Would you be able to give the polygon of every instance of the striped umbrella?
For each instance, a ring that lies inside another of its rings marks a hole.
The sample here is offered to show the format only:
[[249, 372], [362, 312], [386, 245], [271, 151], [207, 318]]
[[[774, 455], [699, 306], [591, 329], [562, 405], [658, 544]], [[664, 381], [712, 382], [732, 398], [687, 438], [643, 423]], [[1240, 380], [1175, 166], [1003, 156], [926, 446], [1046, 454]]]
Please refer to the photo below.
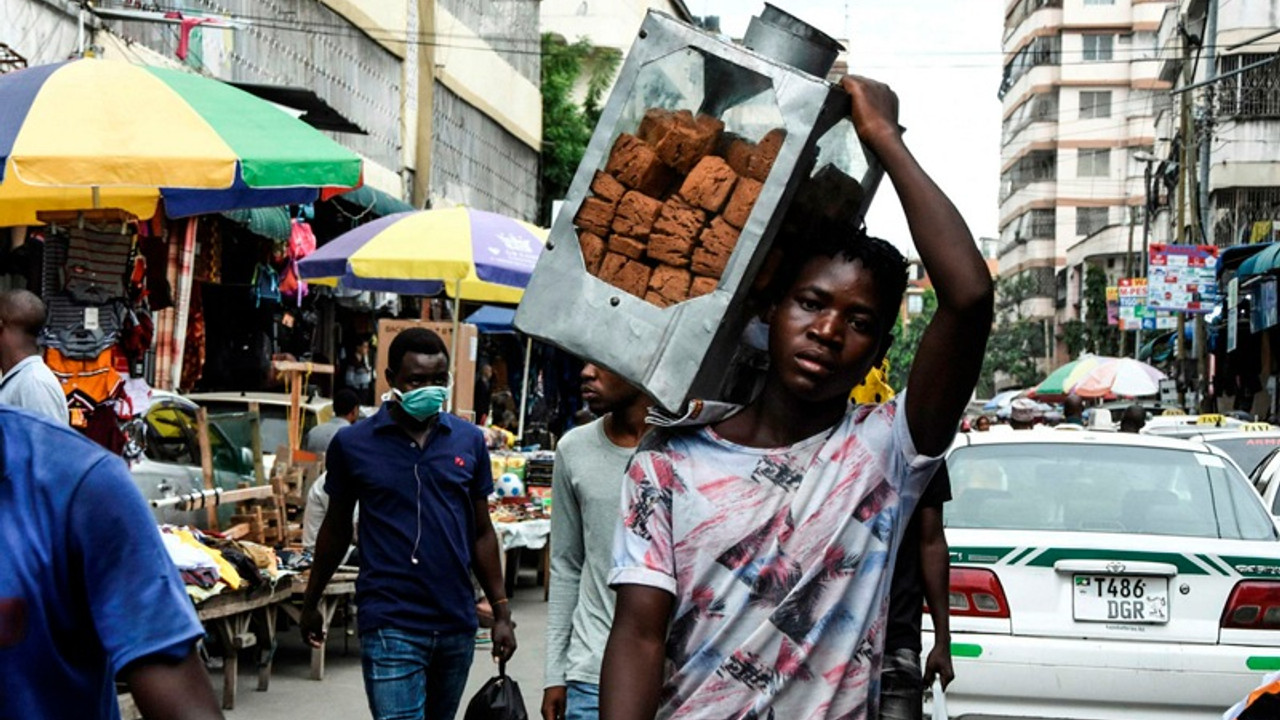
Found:
[[1027, 395], [1039, 399], [1063, 397], [1070, 393], [1076, 384], [1089, 372], [1107, 359], [1103, 356], [1085, 355], [1078, 359], [1064, 364], [1051, 373]]
[[35, 224], [38, 211], [122, 208], [140, 217], [151, 217], [159, 199], [200, 212], [314, 200], [320, 187], [354, 188], [362, 182], [360, 157], [274, 105], [224, 83], [195, 74], [112, 61], [85, 59], [34, 67], [0, 76], [0, 225]]

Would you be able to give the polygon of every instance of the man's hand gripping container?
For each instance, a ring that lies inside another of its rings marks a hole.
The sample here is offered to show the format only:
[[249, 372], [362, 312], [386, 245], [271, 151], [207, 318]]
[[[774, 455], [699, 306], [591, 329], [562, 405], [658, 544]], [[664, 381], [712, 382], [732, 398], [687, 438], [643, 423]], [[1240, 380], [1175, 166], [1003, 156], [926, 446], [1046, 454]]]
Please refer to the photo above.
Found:
[[689, 398], [718, 399], [727, 397], [731, 366], [742, 360], [744, 330], [767, 273], [761, 272], [785, 215], [824, 213], [849, 227], [860, 224], [882, 172], [855, 136], [847, 93], [824, 79], [840, 47], [833, 39], [770, 6], [751, 23], [743, 47], [695, 29], [661, 13], [649, 12], [597, 126], [516, 315], [515, 325], [522, 331], [620, 374], [669, 411], [679, 410]]

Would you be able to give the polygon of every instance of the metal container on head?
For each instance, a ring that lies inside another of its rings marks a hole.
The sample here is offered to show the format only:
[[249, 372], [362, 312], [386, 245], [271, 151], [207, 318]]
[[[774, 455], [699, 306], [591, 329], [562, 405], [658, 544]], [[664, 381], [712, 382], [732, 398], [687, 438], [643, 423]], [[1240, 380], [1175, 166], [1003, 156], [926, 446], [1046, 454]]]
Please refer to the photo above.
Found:
[[871, 154], [860, 144], [849, 118], [850, 98], [825, 78], [840, 47], [833, 39], [769, 5], [748, 30], [745, 47], [701, 31], [660, 12], [649, 11], [610, 96], [516, 314], [516, 328], [623, 376], [671, 412], [693, 399], [728, 398], [731, 369], [752, 352], [744, 338], [757, 279], [788, 209], [827, 213], [850, 228], [859, 226], [883, 173]]

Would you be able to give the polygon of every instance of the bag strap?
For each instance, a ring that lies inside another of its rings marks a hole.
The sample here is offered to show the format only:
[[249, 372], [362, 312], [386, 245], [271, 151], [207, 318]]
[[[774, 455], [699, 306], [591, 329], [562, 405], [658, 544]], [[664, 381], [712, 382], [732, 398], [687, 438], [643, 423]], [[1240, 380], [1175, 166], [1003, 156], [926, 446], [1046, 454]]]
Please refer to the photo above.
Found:
[[505, 678], [507, 677], [506, 664], [506, 660], [499, 660], [499, 676]]

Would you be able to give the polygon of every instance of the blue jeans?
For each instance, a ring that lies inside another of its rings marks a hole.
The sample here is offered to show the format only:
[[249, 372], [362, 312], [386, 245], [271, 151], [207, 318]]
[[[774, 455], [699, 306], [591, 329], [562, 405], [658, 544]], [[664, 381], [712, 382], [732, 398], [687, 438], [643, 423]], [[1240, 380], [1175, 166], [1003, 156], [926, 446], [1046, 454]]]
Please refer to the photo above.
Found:
[[565, 694], [564, 709], [564, 720], [600, 720], [600, 686], [571, 680], [564, 684], [569, 688]]
[[415, 634], [383, 627], [361, 634], [362, 667], [367, 698], [374, 720], [453, 720], [458, 709], [473, 659], [475, 640], [475, 632]]

